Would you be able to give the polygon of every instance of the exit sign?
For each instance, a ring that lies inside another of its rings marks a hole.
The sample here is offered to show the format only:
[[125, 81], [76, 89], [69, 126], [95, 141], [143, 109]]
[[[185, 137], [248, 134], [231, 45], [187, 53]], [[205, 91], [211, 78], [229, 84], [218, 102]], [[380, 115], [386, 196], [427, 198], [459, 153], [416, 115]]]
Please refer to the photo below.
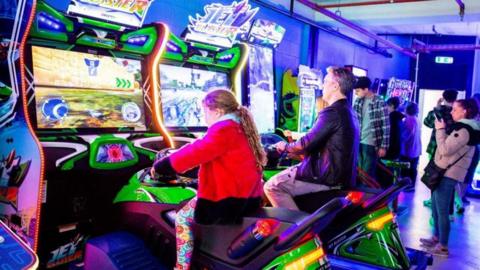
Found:
[[454, 60], [454, 58], [452, 57], [442, 56], [438, 56], [436, 57], [435, 58], [435, 63], [444, 64], [452, 64]]

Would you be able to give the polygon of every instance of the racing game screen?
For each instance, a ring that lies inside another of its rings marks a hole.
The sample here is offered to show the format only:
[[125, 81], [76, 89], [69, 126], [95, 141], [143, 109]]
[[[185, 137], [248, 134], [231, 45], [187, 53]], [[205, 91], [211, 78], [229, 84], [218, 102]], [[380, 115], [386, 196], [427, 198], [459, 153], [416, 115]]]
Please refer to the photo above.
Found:
[[230, 90], [230, 85], [227, 73], [168, 65], [160, 64], [161, 99], [164, 123], [166, 127], [206, 127], [202, 105], [202, 100], [209, 91], [220, 89], [225, 89]]
[[32, 56], [35, 91], [37, 127], [51, 129], [78, 128], [132, 128], [136, 130], [146, 130], [144, 111], [143, 91], [141, 85], [141, 61], [92, 54], [32, 46]]

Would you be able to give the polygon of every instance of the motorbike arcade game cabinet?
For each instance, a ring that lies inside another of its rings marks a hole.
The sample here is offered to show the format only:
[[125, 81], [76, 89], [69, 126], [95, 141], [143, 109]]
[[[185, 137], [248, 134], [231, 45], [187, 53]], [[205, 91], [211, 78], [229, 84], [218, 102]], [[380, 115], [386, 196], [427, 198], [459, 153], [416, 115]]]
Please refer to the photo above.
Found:
[[143, 26], [143, 20], [152, 1], [133, 1], [130, 6], [122, 3], [71, 0], [66, 14], [56, 10], [45, 1], [33, 1], [32, 14], [29, 18], [29, 32], [20, 55], [23, 98], [23, 108], [26, 112], [25, 122], [33, 129], [33, 140], [38, 141], [42, 172], [37, 178], [26, 181], [39, 181], [40, 185], [35, 192], [41, 200], [41, 210], [34, 225], [38, 236], [37, 250], [41, 268], [54, 268], [82, 258], [85, 241], [90, 237], [110, 230], [109, 212], [115, 195], [134, 173], [152, 164], [157, 150], [174, 145], [162, 124], [158, 93], [158, 64], [166, 45], [169, 30], [166, 25], [159, 23]]

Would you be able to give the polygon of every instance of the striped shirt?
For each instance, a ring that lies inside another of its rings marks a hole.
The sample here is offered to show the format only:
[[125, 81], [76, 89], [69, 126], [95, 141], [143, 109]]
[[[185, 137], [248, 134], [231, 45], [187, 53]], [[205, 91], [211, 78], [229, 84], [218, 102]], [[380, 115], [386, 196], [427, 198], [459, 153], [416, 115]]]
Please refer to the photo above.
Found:
[[[368, 105], [368, 115], [372, 123], [375, 147], [377, 149], [381, 148], [388, 149], [390, 140], [390, 126], [389, 115], [387, 107], [384, 101], [381, 96], [374, 94], [372, 101]], [[357, 98], [353, 106], [354, 111], [355, 111], [360, 125], [362, 125], [362, 111], [365, 98]]]

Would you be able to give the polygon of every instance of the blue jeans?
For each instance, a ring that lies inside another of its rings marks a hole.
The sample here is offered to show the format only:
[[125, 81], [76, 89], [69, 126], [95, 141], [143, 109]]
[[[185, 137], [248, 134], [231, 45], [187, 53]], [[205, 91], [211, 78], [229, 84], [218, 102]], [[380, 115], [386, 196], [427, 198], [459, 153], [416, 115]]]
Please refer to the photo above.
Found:
[[448, 246], [448, 241], [450, 230], [449, 210], [455, 187], [458, 181], [447, 177], [443, 177], [439, 185], [432, 193], [432, 212], [434, 223], [434, 235], [438, 238], [440, 243], [444, 246]]
[[360, 144], [360, 148], [358, 160], [358, 166], [370, 176], [373, 178], [377, 177], [376, 176], [377, 156], [377, 154], [374, 146], [369, 145], [365, 144]]

